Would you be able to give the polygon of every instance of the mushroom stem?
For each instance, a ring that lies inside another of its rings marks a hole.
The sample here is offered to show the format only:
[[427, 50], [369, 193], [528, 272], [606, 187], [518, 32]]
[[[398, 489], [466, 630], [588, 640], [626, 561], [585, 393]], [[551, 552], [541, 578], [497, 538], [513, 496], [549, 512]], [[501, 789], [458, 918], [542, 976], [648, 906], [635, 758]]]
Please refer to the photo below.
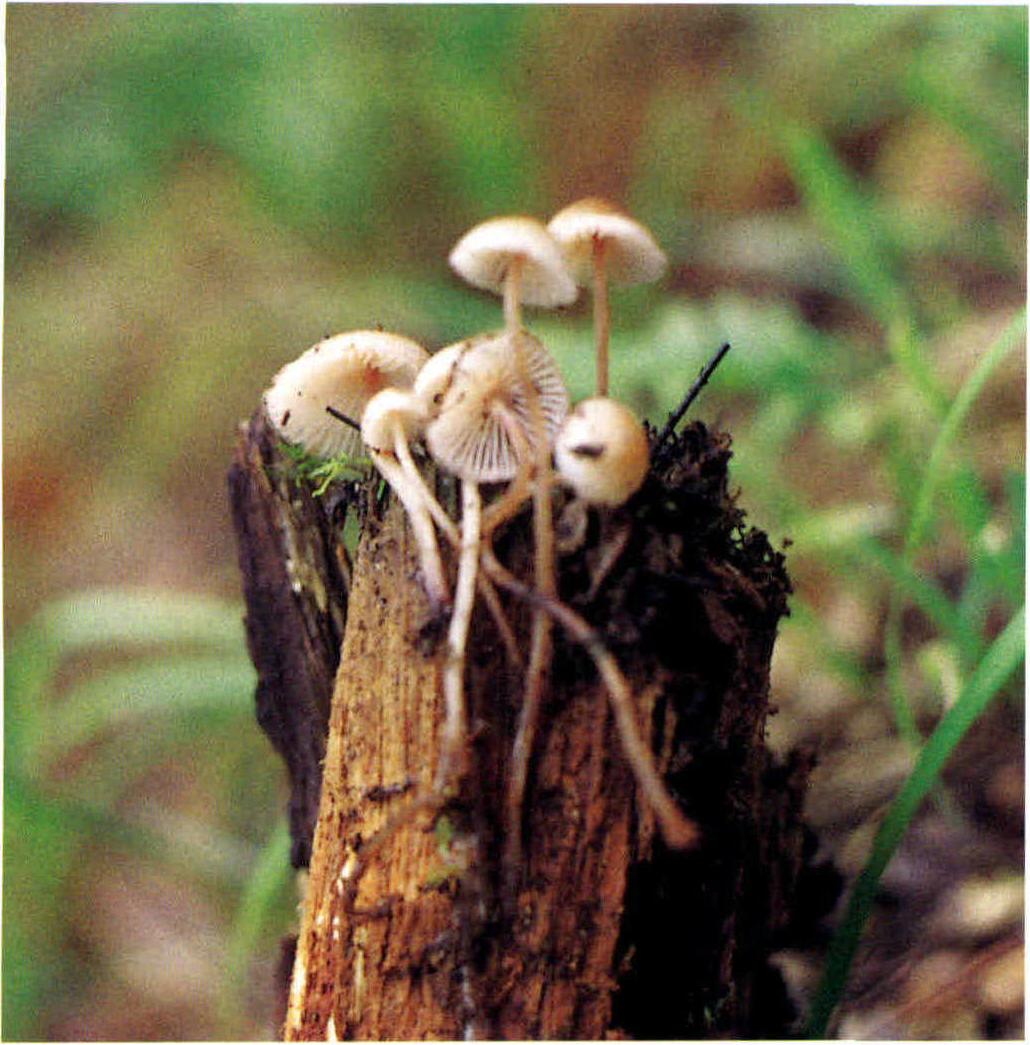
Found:
[[401, 460], [402, 454], [407, 451], [406, 441], [401, 424], [394, 423], [394, 449], [384, 450], [372, 447], [368, 448], [377, 468], [393, 489], [405, 508], [418, 549], [425, 590], [436, 613], [450, 606], [451, 600], [431, 517], [418, 482], [412, 480]]
[[506, 329], [513, 334], [517, 333], [521, 327], [521, 308], [522, 276], [525, 260], [523, 255], [515, 255], [508, 266], [503, 283], [503, 306]]
[[670, 795], [656, 769], [650, 749], [644, 741], [638, 727], [631, 688], [613, 656], [597, 633], [584, 619], [555, 597], [535, 591], [516, 579], [496, 558], [490, 548], [484, 548], [482, 559], [483, 568], [495, 583], [516, 595], [533, 603], [561, 625], [572, 639], [583, 646], [592, 659], [609, 695], [624, 752], [640, 787], [654, 812], [664, 840], [670, 848], [683, 849], [692, 846], [700, 836], [697, 825], [683, 814]]
[[455, 594], [455, 601], [448, 632], [448, 652], [443, 674], [445, 716], [441, 757], [435, 787], [442, 792], [460, 775], [463, 767], [463, 748], [466, 732], [466, 716], [464, 684], [465, 653], [474, 599], [481, 544], [481, 500], [478, 484], [462, 480], [462, 510], [461, 545]]
[[489, 542], [495, 530], [518, 512], [522, 505], [532, 495], [531, 480], [533, 468], [533, 458], [519, 422], [510, 409], [502, 403], [495, 403], [492, 409], [501, 420], [509, 436], [516, 448], [519, 463], [517, 474], [501, 496], [484, 510], [482, 530], [483, 540]]
[[606, 260], [608, 239], [595, 235], [592, 242], [593, 270], [594, 281], [593, 292], [593, 309], [596, 341], [597, 379], [597, 396], [607, 396], [609, 384], [609, 347], [610, 313]]
[[[521, 862], [521, 814], [529, 763], [536, 731], [543, 680], [550, 663], [552, 622], [540, 605], [534, 605], [531, 629], [529, 662], [525, 678], [523, 701], [512, 754], [512, 777], [509, 785], [507, 844], [510, 856], [509, 867], [516, 868]], [[532, 438], [531, 446], [535, 467], [532, 482], [534, 544], [534, 587], [541, 596], [553, 597], [556, 590], [554, 559], [554, 533], [551, 498], [552, 470], [544, 417], [537, 389], [532, 381], [522, 348], [518, 345], [516, 359], [520, 379], [524, 386], [529, 410]]]
[[[460, 548], [461, 538], [459, 529], [441, 505], [426, 483], [411, 454], [406, 440], [398, 440], [395, 446], [400, 463], [416, 488], [432, 518], [454, 548]], [[510, 663], [516, 666], [522, 664], [516, 638], [502, 607], [495, 588], [489, 578], [477, 572], [476, 585], [495, 623]]]

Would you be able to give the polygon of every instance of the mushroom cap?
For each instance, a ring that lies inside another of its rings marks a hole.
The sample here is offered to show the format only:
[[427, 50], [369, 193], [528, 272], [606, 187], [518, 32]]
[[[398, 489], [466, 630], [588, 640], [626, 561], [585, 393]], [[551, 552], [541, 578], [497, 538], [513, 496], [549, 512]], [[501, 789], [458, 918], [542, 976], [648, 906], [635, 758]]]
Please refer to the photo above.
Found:
[[[515, 333], [504, 332], [477, 339], [455, 361], [449, 385], [438, 408], [438, 414], [426, 427], [425, 437], [429, 452], [441, 467], [467, 481], [480, 483], [508, 481], [517, 473], [523, 446], [531, 452], [534, 444], [530, 409], [516, 354], [522, 352], [527, 375], [537, 391], [548, 445], [552, 445], [557, 430], [569, 409], [569, 397], [558, 367], [541, 342], [526, 331]], [[518, 426], [513, 434], [510, 424]]]
[[422, 400], [429, 413], [435, 416], [452, 381], [455, 364], [474, 345], [495, 335], [490, 334], [480, 334], [446, 346], [433, 353], [421, 369], [415, 379], [413, 390]]
[[547, 227], [552, 236], [561, 246], [574, 277], [581, 286], [590, 283], [593, 263], [593, 240], [597, 238], [606, 241], [606, 271], [612, 282], [627, 284], [651, 282], [659, 278], [666, 267], [667, 259], [648, 229], [610, 202], [598, 197], [588, 197], [575, 202], [561, 210], [552, 218]]
[[649, 443], [644, 428], [631, 411], [618, 401], [605, 397], [597, 397], [582, 401], [572, 409], [558, 433], [555, 446], [555, 459], [559, 475], [580, 499], [589, 503], [613, 506], [622, 505], [642, 484], [649, 468]]
[[450, 253], [449, 264], [460, 276], [473, 285], [503, 295], [505, 275], [515, 258], [522, 258], [521, 299], [525, 304], [554, 307], [572, 303], [577, 295], [576, 284], [567, 268], [561, 249], [540, 221], [524, 215], [490, 219], [474, 227], [461, 238]]
[[426, 420], [426, 410], [423, 400], [412, 391], [395, 388], [386, 388], [373, 395], [366, 405], [361, 420], [361, 437], [369, 451], [394, 453], [394, 425], [399, 423], [404, 434], [409, 439], [417, 433]]
[[360, 419], [370, 398], [381, 389], [388, 387], [411, 388], [418, 372], [430, 356], [422, 346], [404, 336], [378, 331], [354, 331], [333, 336], [318, 343], [281, 369], [264, 395], [264, 402], [268, 415], [279, 434], [288, 442], [300, 444], [310, 453], [325, 457], [357, 453], [362, 445], [359, 433], [327, 412], [329, 406], [356, 421]]

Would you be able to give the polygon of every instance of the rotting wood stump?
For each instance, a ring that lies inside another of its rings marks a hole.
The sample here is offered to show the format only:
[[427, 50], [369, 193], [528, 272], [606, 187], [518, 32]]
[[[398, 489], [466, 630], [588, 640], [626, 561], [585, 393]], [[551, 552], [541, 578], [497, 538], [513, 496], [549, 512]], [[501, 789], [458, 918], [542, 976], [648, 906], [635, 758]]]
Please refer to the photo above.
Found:
[[[625, 507], [609, 514], [591, 511], [577, 530], [566, 494], [554, 493], [562, 552], [558, 560], [559, 595], [595, 627], [633, 685], [643, 734], [649, 737], [666, 784], [703, 833], [696, 849], [674, 853], [664, 846], [623, 757], [605, 692], [586, 653], [558, 628], [527, 790], [521, 868], [502, 867], [504, 802], [510, 750], [522, 694], [522, 673], [509, 664], [490, 617], [477, 606], [466, 668], [472, 766], [459, 792], [437, 818], [416, 818], [373, 854], [353, 896], [348, 883], [356, 856], [435, 771], [441, 715], [442, 631], [417, 584], [413, 543], [399, 505], [378, 499], [376, 480], [316, 499], [293, 477], [260, 410], [242, 430], [230, 476], [230, 492], [240, 547], [250, 648], [259, 673], [258, 717], [290, 769], [293, 864], [311, 863], [308, 894], [297, 943], [284, 1035], [289, 1039], [565, 1039], [783, 1036], [793, 1014], [767, 956], [787, 933], [805, 845], [800, 809], [809, 765], [803, 757], [776, 766], [764, 745], [772, 645], [791, 590], [782, 557], [745, 519], [728, 487], [729, 439], [695, 422], [655, 453], [648, 481]], [[531, 521], [528, 508], [497, 537], [498, 557], [521, 578], [532, 575]], [[342, 546], [343, 515], [357, 512], [363, 527], [352, 570]], [[531, 607], [502, 595], [521, 642], [527, 642]], [[341, 657], [331, 646], [344, 620]], [[311, 815], [320, 786], [317, 827]]]

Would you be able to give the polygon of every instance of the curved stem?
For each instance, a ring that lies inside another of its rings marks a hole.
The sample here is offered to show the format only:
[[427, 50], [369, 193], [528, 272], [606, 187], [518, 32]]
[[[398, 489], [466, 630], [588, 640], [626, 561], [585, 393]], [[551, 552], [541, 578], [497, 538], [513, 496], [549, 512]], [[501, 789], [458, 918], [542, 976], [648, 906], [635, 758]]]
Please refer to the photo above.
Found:
[[[445, 511], [426, 483], [411, 454], [405, 439], [398, 439], [396, 445], [397, 455], [401, 465], [419, 492], [432, 518], [454, 548], [459, 548], [461, 541], [459, 528]], [[477, 574], [477, 587], [495, 623], [510, 663], [515, 666], [521, 666], [521, 659], [516, 638], [492, 583], [485, 575]]]
[[445, 714], [441, 757], [435, 787], [442, 792], [461, 772], [466, 731], [466, 706], [464, 688], [465, 653], [475, 593], [475, 586], [480, 554], [481, 498], [476, 483], [463, 481], [461, 543], [454, 607], [448, 632], [448, 652], [443, 674]]
[[640, 787], [654, 812], [666, 844], [671, 848], [689, 848], [700, 838], [698, 826], [682, 813], [667, 790], [655, 767], [651, 751], [639, 732], [631, 688], [613, 656], [594, 629], [568, 606], [556, 598], [533, 591], [504, 568], [489, 549], [483, 549], [483, 568], [498, 585], [518, 596], [532, 602], [560, 624], [574, 641], [583, 646], [591, 657], [608, 692], [624, 752]]
[[606, 262], [607, 240], [596, 235], [592, 242], [594, 267], [593, 306], [596, 343], [597, 396], [607, 396], [609, 385], [609, 359], [610, 313]]
[[[384, 451], [369, 447], [370, 453], [377, 468], [396, 493], [406, 510], [413, 535], [419, 550], [420, 563], [425, 589], [435, 612], [450, 605], [451, 600], [433, 525], [425, 500], [417, 485], [413, 482], [393, 451]], [[403, 440], [403, 433], [395, 436], [395, 445]]]

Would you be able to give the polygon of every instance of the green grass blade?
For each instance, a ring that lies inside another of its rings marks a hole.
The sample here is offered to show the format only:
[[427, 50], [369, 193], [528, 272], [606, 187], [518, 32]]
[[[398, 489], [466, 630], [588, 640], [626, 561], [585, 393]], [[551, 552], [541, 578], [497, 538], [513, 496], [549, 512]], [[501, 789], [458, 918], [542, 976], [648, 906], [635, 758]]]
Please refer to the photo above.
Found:
[[63, 656], [99, 645], [121, 646], [166, 643], [191, 643], [237, 651], [245, 647], [241, 607], [217, 599], [179, 592], [114, 588], [98, 588], [69, 596], [50, 604], [41, 611], [30, 627], [42, 633]]
[[987, 382], [1008, 354], [1020, 344], [1020, 334], [1025, 330], [1026, 312], [1021, 310], [978, 363], [957, 394], [943, 420], [940, 431], [929, 456], [922, 483], [915, 499], [915, 505], [905, 542], [906, 549], [911, 551], [918, 547], [924, 538], [936, 492], [943, 477], [946, 458], [973, 405], [982, 392]]
[[954, 129], [980, 158], [1014, 205], [1021, 208], [1026, 202], [1027, 177], [1025, 153], [1004, 138], [997, 127], [987, 118], [983, 110], [970, 103], [967, 86], [946, 69], [937, 68], [934, 62], [924, 61], [911, 68], [906, 88], [914, 102]]
[[1025, 655], [1025, 607], [1020, 609], [988, 650], [951, 709], [945, 714], [921, 751], [912, 772], [890, 808], [874, 840], [871, 853], [853, 888], [843, 919], [831, 942], [822, 978], [809, 1013], [806, 1037], [824, 1039], [832, 1015], [841, 998], [863, 929], [873, 906], [880, 879], [917, 810], [938, 779], [945, 764], [970, 727], [999, 693], [1019, 666]]
[[[902, 559], [906, 566], [910, 566], [917, 551], [926, 537], [936, 493], [944, 477], [947, 458], [953, 444], [972, 407], [988, 381], [1008, 354], [1020, 343], [1020, 334], [1025, 328], [1026, 315], [1023, 309], [989, 349], [963, 384], [943, 419], [940, 430], [928, 457], [926, 467], [914, 500], [913, 510], [904, 540]], [[902, 589], [896, 585], [892, 590], [886, 617], [885, 634], [885, 659], [888, 688], [899, 733], [912, 744], [918, 744], [921, 739], [914, 716], [905, 696], [902, 668], [903, 654], [901, 633]]]
[[918, 574], [909, 562], [873, 537], [860, 535], [856, 542], [857, 559], [864, 567], [873, 564], [885, 573], [898, 591], [911, 600], [942, 633], [957, 644], [962, 650], [978, 654], [980, 649], [979, 635], [970, 635], [967, 627], [955, 605], [937, 583]]
[[247, 996], [251, 981], [246, 973], [264, 936], [282, 912], [294, 873], [290, 865], [290, 839], [286, 822], [280, 819], [265, 845], [242, 892], [230, 930], [225, 963], [226, 973], [221, 992], [219, 1017], [222, 1023], [222, 1032], [227, 1037], [240, 1033], [246, 1012]]
[[738, 94], [738, 106], [747, 117], [774, 137], [804, 200], [805, 206], [833, 249], [855, 296], [861, 300], [887, 331], [887, 347], [899, 371], [939, 414], [943, 409], [945, 400], [935, 377], [923, 356], [914, 304], [907, 291], [888, 230], [882, 226], [876, 203], [833, 151], [831, 144], [818, 130], [782, 117], [765, 97], [753, 89]]
[[28, 750], [46, 760], [120, 727], [135, 724], [145, 728], [145, 719], [160, 715], [252, 714], [252, 697], [256, 676], [252, 665], [240, 649], [236, 657], [221, 655], [163, 657], [125, 668], [99, 673], [76, 686], [61, 700], [36, 719], [37, 736], [28, 739]]

